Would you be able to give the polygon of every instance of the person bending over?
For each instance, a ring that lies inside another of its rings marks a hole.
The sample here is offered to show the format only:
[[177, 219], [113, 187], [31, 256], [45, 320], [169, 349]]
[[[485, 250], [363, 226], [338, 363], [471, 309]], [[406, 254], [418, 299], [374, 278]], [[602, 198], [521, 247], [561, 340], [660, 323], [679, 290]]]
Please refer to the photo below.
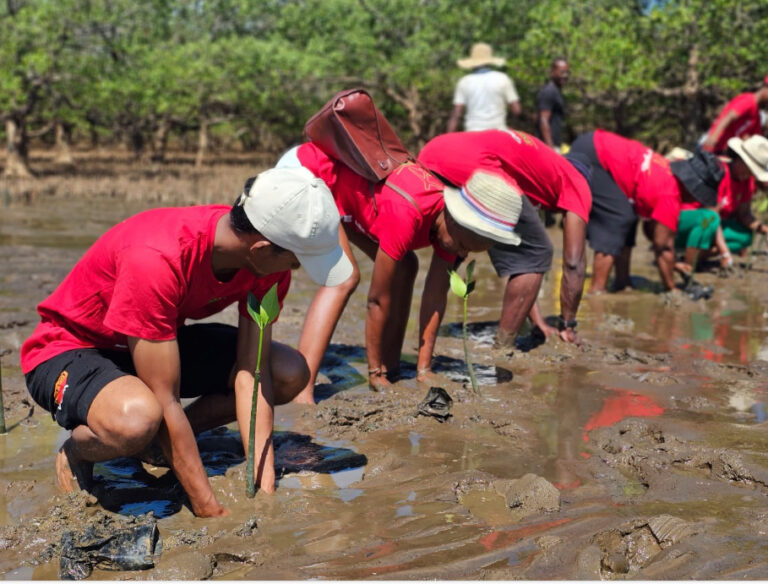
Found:
[[[484, 173], [473, 176], [461, 190], [446, 187], [420, 164], [404, 163], [383, 181], [373, 185], [340, 162], [333, 160], [310, 142], [288, 151], [278, 163], [278, 167], [303, 166], [322, 178], [331, 190], [342, 218], [341, 245], [354, 264], [349, 242], [353, 242], [375, 262], [368, 294], [365, 333], [370, 386], [375, 389], [384, 388], [398, 376], [400, 358], [418, 263], [414, 250], [432, 246], [433, 252], [421, 299], [419, 363], [430, 363], [439, 324], [444, 314], [449, 283], [448, 271], [470, 252], [488, 250], [496, 241], [516, 246], [520, 239], [514, 231], [523, 202], [512, 185], [500, 176]], [[340, 287], [318, 289], [307, 314], [298, 348], [306, 356], [311, 372], [310, 381], [295, 401], [314, 404], [313, 389], [320, 362], [348, 298], [359, 282], [359, 271], [356, 267], [353, 276]]]
[[[525, 195], [517, 230], [523, 243], [516, 247], [497, 244], [488, 252], [498, 276], [508, 278], [503, 301], [498, 336], [499, 343], [513, 343], [527, 315], [547, 336], [558, 333], [564, 341], [580, 344], [581, 340], [576, 331], [576, 316], [581, 297], [585, 274], [585, 232], [591, 205], [591, 195], [586, 179], [589, 175], [588, 164], [572, 164], [536, 138], [518, 130], [489, 130], [482, 132], [449, 133], [436, 137], [427, 143], [418, 156], [418, 160], [450, 184], [463, 184], [476, 168], [502, 173], [514, 186], [516, 192]], [[551, 267], [553, 248], [535, 207], [564, 213], [563, 246], [563, 280], [560, 299], [561, 309], [559, 330], [549, 326], [543, 318], [535, 302], [544, 275]]]

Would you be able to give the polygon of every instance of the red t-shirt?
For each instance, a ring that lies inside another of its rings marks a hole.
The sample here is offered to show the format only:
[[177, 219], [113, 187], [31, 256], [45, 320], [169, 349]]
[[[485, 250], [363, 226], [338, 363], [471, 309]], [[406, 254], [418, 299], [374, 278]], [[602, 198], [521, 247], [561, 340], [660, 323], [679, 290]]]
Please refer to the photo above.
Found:
[[250, 290], [260, 299], [276, 281], [281, 306], [290, 284], [291, 274], [286, 271], [259, 277], [244, 269], [239, 270], [229, 282], [220, 282], [213, 273], [211, 259], [217, 221], [230, 210], [230, 206], [208, 205], [191, 207], [155, 209], [138, 214], [114, 226], [96, 241], [52, 294], [37, 307], [42, 321], [21, 348], [22, 371], [26, 374], [41, 363], [65, 351], [83, 348], [96, 348], [127, 351], [127, 336], [156, 341], [172, 340], [186, 319], [201, 319], [220, 311], [238, 300], [240, 314], [247, 316], [247, 295]]
[[641, 143], [597, 128], [594, 132], [594, 146], [602, 167], [608, 172], [633, 205], [639, 217], [658, 221], [673, 231], [677, 231], [677, 225], [682, 203], [681, 188], [677, 180], [670, 170], [670, 163], [662, 156]]
[[[722, 219], [726, 219], [731, 217], [742, 203], [750, 203], [756, 190], [756, 185], [754, 177], [750, 176], [747, 180], [739, 181], [732, 175], [728, 166], [724, 164], [723, 167], [725, 174], [718, 187], [718, 195], [717, 199], [720, 206], [719, 214]], [[682, 206], [683, 210], [697, 209], [703, 207], [698, 201], [684, 202]]]
[[[456, 258], [431, 241], [430, 232], [437, 217], [444, 208], [443, 189], [442, 183], [418, 165], [409, 163], [403, 164], [387, 177], [386, 182], [375, 183], [371, 193], [371, 183], [340, 162], [330, 158], [313, 143], [304, 143], [297, 149], [297, 156], [301, 164], [326, 183], [332, 193], [343, 222], [350, 223], [361, 233], [378, 242], [380, 249], [395, 260], [401, 260], [407, 252], [432, 245], [436, 255], [452, 263]], [[387, 183], [397, 186], [412, 197], [419, 209], [392, 188]]]
[[737, 96], [727, 103], [709, 129], [709, 133], [713, 132], [722, 119], [730, 112], [736, 113], [737, 117], [726, 126], [712, 150], [717, 153], [726, 151], [728, 140], [732, 137], [746, 138], [752, 135], [761, 133], [760, 115], [756, 98], [754, 93], [744, 93]]
[[488, 130], [484, 131], [443, 134], [429, 141], [420, 152], [418, 159], [430, 169], [456, 185], [464, 185], [475, 170], [480, 169], [503, 172], [532, 202], [552, 211], [572, 211], [587, 222], [592, 201], [591, 193], [586, 179], [565, 159], [536, 138], [518, 130]]

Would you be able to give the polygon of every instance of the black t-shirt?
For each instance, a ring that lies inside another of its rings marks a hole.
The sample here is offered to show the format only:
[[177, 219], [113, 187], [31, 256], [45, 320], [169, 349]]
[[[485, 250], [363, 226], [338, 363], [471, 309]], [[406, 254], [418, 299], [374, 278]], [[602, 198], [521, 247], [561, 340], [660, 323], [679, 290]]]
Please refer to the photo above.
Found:
[[565, 114], [565, 101], [562, 93], [559, 87], [551, 80], [546, 85], [539, 90], [536, 99], [536, 105], [538, 114], [536, 127], [537, 135], [542, 140], [540, 128], [540, 111], [546, 110], [551, 111], [550, 124], [552, 139], [555, 146], [561, 146], [563, 137], [563, 129]]

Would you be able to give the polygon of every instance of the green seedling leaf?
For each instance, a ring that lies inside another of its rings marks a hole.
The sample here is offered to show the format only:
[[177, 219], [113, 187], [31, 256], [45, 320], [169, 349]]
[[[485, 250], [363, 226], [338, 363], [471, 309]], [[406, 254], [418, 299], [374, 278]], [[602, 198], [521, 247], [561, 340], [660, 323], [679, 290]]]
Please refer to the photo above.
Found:
[[464, 298], [467, 294], [467, 284], [456, 271], [449, 271], [450, 277], [450, 286], [453, 293], [459, 297]]
[[466, 280], [467, 282], [471, 282], [475, 265], [475, 260], [471, 260], [467, 266], [466, 271]]
[[262, 329], [275, 320], [278, 315], [280, 310], [279, 303], [277, 296], [277, 283], [275, 283], [264, 296], [260, 302], [253, 294], [249, 292], [247, 307], [249, 314], [256, 324]]
[[261, 302], [260, 313], [263, 319], [264, 326], [273, 322], [277, 317], [280, 311], [280, 308], [277, 293], [277, 283], [275, 283], [264, 296]]
[[468, 295], [472, 293], [474, 291], [476, 283], [475, 281], [470, 281], [467, 285], [467, 290], [466, 294]]
[[247, 309], [253, 321], [259, 324], [260, 322], [260, 303], [259, 301], [252, 292], [249, 292], [248, 297], [247, 305]]

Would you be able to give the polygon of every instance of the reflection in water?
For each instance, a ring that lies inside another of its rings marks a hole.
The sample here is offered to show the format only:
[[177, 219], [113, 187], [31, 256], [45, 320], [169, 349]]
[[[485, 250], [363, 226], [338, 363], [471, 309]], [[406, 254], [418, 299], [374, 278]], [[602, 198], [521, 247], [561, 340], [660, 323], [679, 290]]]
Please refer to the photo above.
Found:
[[562, 490], [572, 489], [582, 484], [579, 474], [579, 459], [587, 459], [591, 455], [584, 448], [589, 439], [587, 433], [596, 428], [610, 426], [630, 417], [652, 417], [661, 415], [665, 410], [650, 397], [627, 390], [603, 387], [589, 380], [589, 371], [576, 367], [562, 370], [557, 373], [545, 372], [534, 375], [532, 391], [544, 397], [552, 405], [548, 413], [539, 419], [538, 428], [547, 450], [546, 455], [548, 462], [542, 475], [549, 478], [556, 487]]
[[615, 395], [604, 399], [601, 410], [589, 418], [584, 427], [583, 440], [588, 441], [587, 433], [596, 428], [611, 426], [627, 418], [634, 417], [653, 417], [661, 415], [664, 411], [652, 398], [626, 390], [614, 389]]

